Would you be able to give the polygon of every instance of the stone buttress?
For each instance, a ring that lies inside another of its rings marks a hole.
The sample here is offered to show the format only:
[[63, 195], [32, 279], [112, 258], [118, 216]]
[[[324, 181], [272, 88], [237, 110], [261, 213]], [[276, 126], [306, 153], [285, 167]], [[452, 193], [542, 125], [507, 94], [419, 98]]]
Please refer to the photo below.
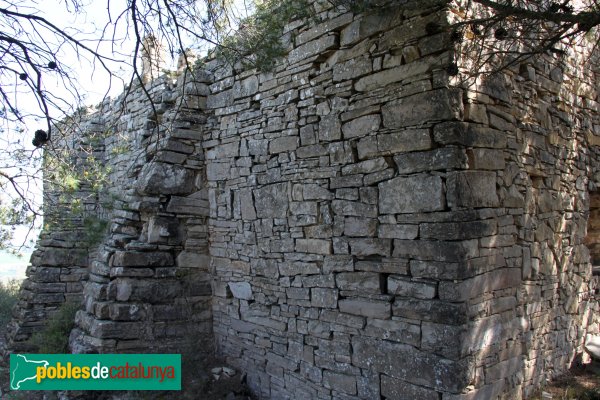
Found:
[[[146, 85], [146, 93], [138, 88], [125, 101], [126, 113], [119, 115], [116, 109], [111, 115], [118, 115], [114, 121], [114, 134], [106, 139], [106, 151], [117, 155], [110, 160], [112, 169], [110, 193], [114, 200], [110, 232], [90, 266], [90, 278], [84, 289], [84, 309], [76, 315], [77, 328], [71, 334], [71, 345], [74, 352], [182, 352], [185, 361], [190, 357], [200, 357], [211, 352], [212, 344], [210, 276], [208, 270], [207, 218], [208, 208], [207, 192], [204, 186], [204, 169], [200, 127], [204, 120], [203, 111], [207, 95], [206, 76], [185, 74], [177, 80], [164, 76]], [[117, 98], [114, 108], [122, 106]], [[149, 96], [154, 104], [151, 108]]]

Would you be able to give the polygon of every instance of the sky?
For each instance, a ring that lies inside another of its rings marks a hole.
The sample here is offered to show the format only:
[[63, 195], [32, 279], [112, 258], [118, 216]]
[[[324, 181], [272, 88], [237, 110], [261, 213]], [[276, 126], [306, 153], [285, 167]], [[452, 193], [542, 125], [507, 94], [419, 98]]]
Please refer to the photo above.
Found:
[[[19, 3], [19, 12], [27, 12], [29, 7], [40, 10], [39, 15], [60, 26], [75, 28], [90, 35], [106, 23], [107, 19], [106, 1], [88, 1], [83, 9], [77, 13], [63, 2], [56, 1], [43, 1], [37, 2], [29, 0]], [[123, 91], [123, 84], [115, 81], [109, 91], [109, 75], [82, 54], [78, 55], [72, 51], [63, 51], [58, 61], [69, 68], [70, 77], [74, 79], [82, 90], [84, 104], [98, 104], [105, 95], [114, 96]], [[14, 165], [14, 152], [23, 150], [32, 156], [20, 166], [28, 173], [36, 177], [36, 179], [21, 178], [20, 182], [23, 187], [28, 186], [28, 196], [34, 202], [41, 206], [41, 175], [32, 165], [27, 165], [34, 156], [40, 156], [41, 152], [35, 149], [30, 142], [34, 131], [43, 125], [43, 121], [31, 117], [24, 126], [25, 132], [16, 131], [13, 126], [5, 127], [0, 145], [5, 151], [0, 154], [0, 162], [4, 161], [3, 165]], [[0, 280], [11, 278], [22, 278], [33, 249], [30, 242], [36, 238], [40, 230], [30, 232], [28, 228], [21, 226], [16, 228], [12, 244], [22, 256], [18, 257], [5, 251], [0, 251]], [[51, 73], [43, 76], [46, 89], [56, 95], [69, 99], [75, 103], [61, 80], [53, 79]], [[18, 106], [23, 109], [37, 109], [33, 97], [20, 95]], [[15, 191], [10, 186], [0, 195], [3, 200], [16, 195]], [[12, 174], [18, 174], [18, 168], [2, 168], [2, 170]], [[124, 66], [118, 66], [114, 69], [123, 76], [127, 71]], [[109, 52], [108, 42], [104, 45], [100, 45], [101, 51]], [[38, 219], [37, 224], [41, 227], [42, 220]], [[122, 59], [131, 58], [121, 54]], [[24, 243], [30, 245], [21, 247]], [[125, 36], [123, 31], [121, 37]]]

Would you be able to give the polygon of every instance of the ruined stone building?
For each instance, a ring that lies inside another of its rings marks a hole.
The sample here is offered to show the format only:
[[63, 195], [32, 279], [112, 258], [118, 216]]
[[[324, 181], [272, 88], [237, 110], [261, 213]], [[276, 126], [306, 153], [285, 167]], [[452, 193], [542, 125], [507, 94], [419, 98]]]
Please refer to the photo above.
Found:
[[15, 350], [67, 299], [83, 300], [70, 341], [73, 352], [148, 352], [215, 352], [244, 373], [251, 389], [260, 399], [485, 399], [526, 397], [547, 380], [566, 371], [583, 353], [585, 336], [599, 332], [598, 279], [593, 277], [591, 260], [600, 258], [600, 128], [598, 89], [594, 68], [581, 68], [577, 49], [565, 57], [545, 55], [466, 86], [448, 71], [457, 46], [446, 29], [433, 33], [427, 24], [449, 25], [449, 10], [388, 8], [383, 12], [357, 14], [317, 3], [320, 18], [289, 22], [282, 37], [290, 51], [271, 73], [229, 66], [213, 58], [192, 73], [157, 78], [145, 85], [154, 103], [139, 89], [105, 104], [82, 120], [77, 134], [65, 147], [87, 144], [94, 151], [78, 156], [82, 164], [91, 154], [107, 168], [108, 189], [97, 196], [89, 186], [77, 191], [85, 212], [108, 222], [107, 233], [91, 247], [82, 240], [85, 218], [53, 208], [57, 222], [40, 235], [11, 329], [11, 344]]

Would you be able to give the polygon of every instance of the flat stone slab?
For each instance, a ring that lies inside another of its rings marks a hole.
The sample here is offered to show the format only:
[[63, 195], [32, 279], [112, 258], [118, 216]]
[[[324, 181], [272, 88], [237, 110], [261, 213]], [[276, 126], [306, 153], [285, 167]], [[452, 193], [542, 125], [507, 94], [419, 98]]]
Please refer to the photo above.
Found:
[[592, 357], [593, 358], [597, 360], [600, 360], [600, 335], [592, 335], [588, 334], [586, 337], [585, 346], [584, 344], [585, 349]]
[[251, 300], [253, 297], [252, 288], [248, 282], [231, 282], [228, 284], [233, 296], [238, 299]]

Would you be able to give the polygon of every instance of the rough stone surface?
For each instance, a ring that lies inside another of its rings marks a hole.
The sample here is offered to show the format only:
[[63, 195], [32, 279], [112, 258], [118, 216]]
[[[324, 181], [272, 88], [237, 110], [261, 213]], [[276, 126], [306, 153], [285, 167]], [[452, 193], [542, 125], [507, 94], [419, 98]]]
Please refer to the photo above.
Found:
[[192, 192], [193, 174], [189, 169], [177, 165], [158, 163], [150, 163], [145, 166], [141, 173], [143, 178], [138, 181], [137, 189], [140, 194], [152, 195], [161, 194], [186, 194]]
[[[319, 18], [288, 23], [282, 41], [289, 53], [276, 62], [271, 72], [260, 72], [243, 65], [223, 66], [220, 60], [206, 59], [196, 72], [202, 84], [164, 77], [146, 83], [160, 113], [161, 129], [156, 129], [145, 93], [134, 86], [128, 98], [104, 103], [83, 123], [67, 146], [94, 142], [92, 153], [110, 168], [106, 192], [97, 197], [84, 186], [75, 194], [84, 201], [86, 214], [107, 220], [106, 235], [89, 247], [81, 215], [70, 215], [59, 194], [47, 189], [45, 195], [56, 200], [46, 211], [60, 223], [40, 236], [9, 332], [12, 349], [19, 348], [65, 300], [83, 300], [70, 346], [78, 352], [168, 352], [203, 355], [214, 352], [245, 374], [247, 385], [258, 398], [365, 399], [389, 398], [460, 399], [525, 398], [544, 382], [555, 377], [581, 355], [587, 334], [597, 335], [599, 329], [598, 282], [591, 265], [600, 259], [600, 168], [598, 96], [594, 71], [575, 65], [586, 57], [582, 48], [574, 45], [560, 61], [548, 54], [464, 86], [462, 76], [449, 77], [446, 69], [456, 51], [445, 26], [460, 17], [445, 10], [408, 10], [398, 1], [378, 13], [356, 14], [318, 2]], [[88, 136], [110, 129], [115, 133], [92, 142]], [[198, 95], [182, 95], [184, 87]], [[119, 114], [125, 100], [128, 112]]]
[[397, 100], [391, 102], [382, 107], [383, 125], [387, 128], [401, 128], [403, 127], [422, 124], [422, 121], [449, 120], [461, 118], [463, 110], [462, 95], [461, 90], [437, 90], [425, 93], [420, 93]]
[[277, 184], [269, 185], [259, 189], [254, 190], [255, 205], [257, 217], [260, 218], [284, 218], [287, 216], [288, 206], [288, 185], [284, 183], [279, 183]]
[[408, 177], [399, 177], [379, 184], [379, 208], [380, 212], [385, 214], [408, 213], [443, 210], [445, 207], [445, 201], [442, 180], [438, 177], [425, 175], [417, 176]]
[[248, 282], [230, 282], [228, 285], [234, 297], [238, 299], [248, 300], [252, 300], [253, 296], [252, 292], [252, 288]]
[[448, 191], [447, 195], [449, 207], [495, 207], [499, 205], [496, 186], [496, 174], [492, 172], [465, 171], [452, 173], [448, 175], [447, 185]]

